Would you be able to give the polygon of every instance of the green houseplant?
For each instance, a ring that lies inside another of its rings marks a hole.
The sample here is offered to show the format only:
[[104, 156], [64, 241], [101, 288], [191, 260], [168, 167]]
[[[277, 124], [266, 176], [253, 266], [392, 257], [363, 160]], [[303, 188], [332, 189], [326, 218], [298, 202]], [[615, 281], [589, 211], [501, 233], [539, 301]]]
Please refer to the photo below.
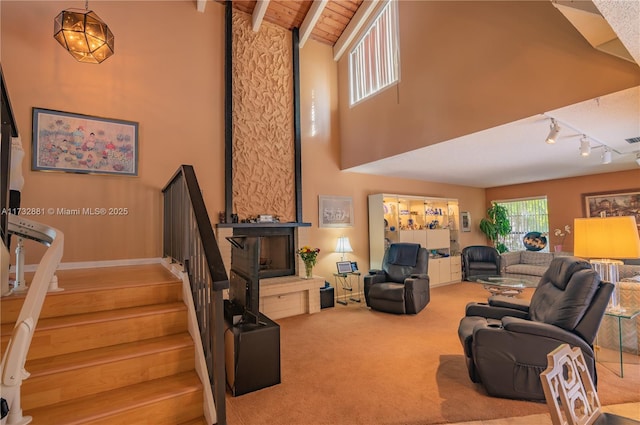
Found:
[[508, 213], [505, 207], [493, 202], [490, 208], [487, 209], [487, 218], [483, 218], [480, 222], [480, 229], [492, 243], [495, 248], [501, 253], [508, 251], [508, 249], [502, 240], [505, 237], [511, 232], [512, 228], [508, 217]]

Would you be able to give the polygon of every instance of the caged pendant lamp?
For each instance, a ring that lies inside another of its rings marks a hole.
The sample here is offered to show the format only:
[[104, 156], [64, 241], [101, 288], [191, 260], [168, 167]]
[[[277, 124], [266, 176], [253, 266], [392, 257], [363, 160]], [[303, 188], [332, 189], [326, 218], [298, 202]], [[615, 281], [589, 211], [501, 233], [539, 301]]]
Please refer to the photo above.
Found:
[[61, 12], [54, 20], [54, 37], [77, 61], [85, 63], [100, 63], [110, 57], [114, 52], [114, 35], [105, 23], [92, 11], [88, 10], [88, 0], [85, 3], [85, 10], [79, 9], [67, 9]]

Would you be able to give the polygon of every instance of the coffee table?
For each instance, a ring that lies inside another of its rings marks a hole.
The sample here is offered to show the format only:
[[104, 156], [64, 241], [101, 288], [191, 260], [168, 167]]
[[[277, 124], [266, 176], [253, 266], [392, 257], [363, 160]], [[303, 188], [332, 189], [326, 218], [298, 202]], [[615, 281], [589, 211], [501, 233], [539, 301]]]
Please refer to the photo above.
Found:
[[467, 278], [468, 281], [479, 283], [483, 284], [484, 289], [490, 292], [491, 295], [496, 295], [515, 296], [521, 294], [525, 288], [533, 288], [537, 287], [538, 282], [535, 281], [517, 277], [509, 277], [501, 275], [474, 275]]

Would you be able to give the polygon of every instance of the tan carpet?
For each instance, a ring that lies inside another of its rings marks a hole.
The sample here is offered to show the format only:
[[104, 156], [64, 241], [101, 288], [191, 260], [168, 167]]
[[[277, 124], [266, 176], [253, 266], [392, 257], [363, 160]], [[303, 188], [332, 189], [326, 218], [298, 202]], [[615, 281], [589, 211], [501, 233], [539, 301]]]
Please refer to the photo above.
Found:
[[[281, 328], [281, 350], [282, 384], [237, 397], [227, 396], [227, 417], [229, 425], [282, 424], [436, 424], [530, 415], [548, 412], [545, 404], [488, 397], [480, 385], [474, 384], [469, 380], [456, 329], [467, 302], [486, 300], [487, 293], [480, 285], [468, 282], [431, 289], [431, 303], [416, 316], [400, 316], [372, 311], [361, 305], [353, 303], [322, 310], [319, 314], [298, 316], [277, 320]], [[640, 375], [637, 369], [625, 369], [624, 380], [604, 367], [598, 367], [599, 379], [598, 392], [602, 404], [614, 404], [639, 401]]]

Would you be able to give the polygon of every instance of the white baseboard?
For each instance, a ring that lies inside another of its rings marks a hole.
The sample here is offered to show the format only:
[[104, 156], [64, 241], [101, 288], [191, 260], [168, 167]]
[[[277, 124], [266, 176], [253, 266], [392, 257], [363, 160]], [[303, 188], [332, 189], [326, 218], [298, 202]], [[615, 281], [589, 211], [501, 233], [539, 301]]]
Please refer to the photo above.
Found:
[[[112, 267], [123, 266], [139, 265], [154, 264], [160, 264], [162, 260], [159, 256], [155, 258], [127, 259], [115, 260], [91, 261], [83, 262], [61, 262], [59, 265], [57, 270], [83, 269], [90, 268]], [[38, 264], [33, 264], [29, 265], [25, 265], [24, 272], [35, 272], [37, 268]], [[11, 270], [15, 272], [15, 266], [11, 266]]]

